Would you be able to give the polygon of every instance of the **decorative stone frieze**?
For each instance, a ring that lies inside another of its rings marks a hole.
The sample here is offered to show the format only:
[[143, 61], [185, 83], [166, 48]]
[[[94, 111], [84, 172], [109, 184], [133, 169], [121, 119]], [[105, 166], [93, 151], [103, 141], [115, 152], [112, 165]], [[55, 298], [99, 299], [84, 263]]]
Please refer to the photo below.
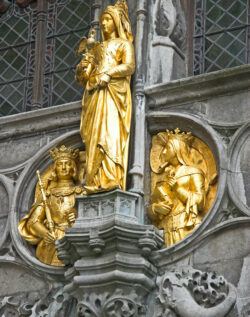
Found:
[[146, 308], [143, 304], [144, 300], [138, 295], [134, 291], [128, 292], [122, 289], [116, 289], [114, 293], [106, 292], [100, 294], [90, 293], [84, 295], [82, 299], [78, 302], [77, 309], [77, 317], [84, 317], [88, 316], [95, 317], [115, 317], [113, 316], [122, 317], [136, 317], [145, 316]]

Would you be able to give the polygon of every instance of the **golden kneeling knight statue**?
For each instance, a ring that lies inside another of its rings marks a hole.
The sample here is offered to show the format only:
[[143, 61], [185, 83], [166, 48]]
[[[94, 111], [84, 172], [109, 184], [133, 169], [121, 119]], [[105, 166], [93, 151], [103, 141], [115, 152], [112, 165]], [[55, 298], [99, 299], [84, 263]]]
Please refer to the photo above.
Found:
[[115, 6], [108, 6], [104, 12], [100, 15], [100, 24], [103, 42], [99, 43], [94, 41], [95, 31], [91, 30], [89, 39], [83, 38], [79, 46], [78, 55], [84, 51], [81, 62], [77, 65], [76, 74], [76, 79], [80, 85], [86, 86], [82, 102], [82, 112], [80, 132], [84, 143], [86, 144], [86, 173], [85, 188], [87, 193], [92, 193], [111, 190], [118, 188], [126, 190], [126, 180], [131, 117], [131, 102], [130, 79], [135, 69], [135, 62], [133, 42], [127, 4], [125, 0], [118, 0]]
[[153, 224], [164, 231], [166, 248], [180, 241], [193, 231], [200, 223], [210, 208], [215, 197], [217, 186], [217, 174], [215, 161], [211, 151], [204, 142], [188, 133], [181, 133], [178, 128], [174, 131], [168, 131], [160, 133], [153, 137], [152, 147], [150, 160], [152, 172], [151, 177], [152, 184], [151, 189], [152, 193], [151, 198], [152, 205], [149, 208], [149, 215], [153, 221]]
[[55, 248], [55, 241], [64, 237], [65, 233], [65, 229], [72, 226], [75, 220], [77, 212], [74, 208], [76, 194], [81, 194], [83, 190], [82, 186], [77, 186], [76, 183], [80, 183], [79, 177], [80, 173], [77, 167], [77, 163], [79, 163], [79, 150], [75, 150], [61, 146], [60, 148], [50, 152], [51, 157], [55, 163], [45, 171], [41, 178], [39, 171], [37, 172], [39, 179], [36, 189], [35, 197], [35, 201], [29, 213], [19, 223], [18, 228], [22, 237], [30, 243], [37, 246], [36, 251], [37, 258], [43, 263], [56, 266], [64, 266], [57, 256], [57, 252]]

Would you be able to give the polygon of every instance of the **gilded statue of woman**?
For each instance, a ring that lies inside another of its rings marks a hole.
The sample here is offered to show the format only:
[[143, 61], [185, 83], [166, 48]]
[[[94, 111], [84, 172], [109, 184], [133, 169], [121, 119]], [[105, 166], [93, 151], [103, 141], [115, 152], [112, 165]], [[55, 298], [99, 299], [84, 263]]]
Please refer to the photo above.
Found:
[[37, 245], [36, 250], [36, 256], [43, 263], [55, 266], [63, 266], [62, 262], [58, 259], [55, 247], [55, 241], [64, 237], [65, 233], [65, 229], [71, 227], [75, 220], [77, 213], [74, 207], [75, 203], [75, 196], [81, 194], [83, 189], [81, 186], [75, 186], [79, 176], [79, 172], [77, 168], [76, 161], [78, 162], [79, 150], [74, 150], [61, 145], [60, 149], [56, 149], [50, 153], [54, 161], [53, 165], [42, 175], [41, 182], [42, 189], [37, 185], [34, 203], [29, 213], [19, 222], [18, 229], [22, 237], [32, 245]]
[[[156, 178], [151, 198], [152, 205], [149, 208], [149, 214], [156, 226], [164, 230], [166, 247], [168, 247], [183, 239], [189, 234], [201, 223], [207, 205], [211, 205], [211, 197], [208, 197], [210, 186], [215, 184], [217, 174], [214, 160], [209, 151], [210, 158], [210, 162], [206, 161], [202, 151], [193, 146], [194, 138], [200, 144], [205, 144], [198, 139], [194, 137], [189, 133], [180, 133], [179, 128], [172, 132], [159, 133], [156, 137], [151, 153], [151, 166], [155, 174], [152, 176]], [[209, 168], [208, 163], [212, 165]]]
[[87, 193], [106, 191], [118, 188], [126, 190], [126, 179], [131, 117], [131, 102], [130, 79], [135, 69], [135, 59], [134, 57], [133, 38], [131, 31], [131, 26], [128, 15], [128, 8], [125, 0], [119, 0], [115, 6], [108, 6], [104, 12], [100, 15], [100, 25], [103, 42], [95, 47], [90, 55], [89, 52], [84, 55], [76, 70], [76, 79], [80, 85], [86, 86], [82, 102], [82, 113], [80, 131], [83, 141], [86, 145], [86, 173], [85, 188]]

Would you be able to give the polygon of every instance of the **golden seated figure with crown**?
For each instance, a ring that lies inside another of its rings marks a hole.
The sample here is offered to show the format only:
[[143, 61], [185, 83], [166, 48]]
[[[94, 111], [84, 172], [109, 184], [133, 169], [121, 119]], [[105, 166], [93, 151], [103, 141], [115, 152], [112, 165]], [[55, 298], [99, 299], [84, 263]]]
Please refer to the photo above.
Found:
[[43, 263], [56, 266], [63, 266], [62, 262], [58, 259], [55, 247], [55, 241], [64, 237], [65, 233], [65, 229], [72, 226], [76, 218], [77, 212], [74, 208], [76, 195], [82, 194], [83, 190], [82, 186], [77, 186], [80, 182], [79, 177], [80, 173], [78, 168], [79, 164], [79, 149], [75, 150], [61, 146], [60, 148], [50, 152], [51, 158], [55, 161], [43, 174], [41, 178], [38, 171], [39, 181], [36, 188], [35, 201], [29, 213], [19, 223], [18, 228], [21, 235], [25, 240], [34, 245], [37, 245], [36, 252], [37, 258]]
[[170, 131], [162, 132], [153, 137], [150, 161], [152, 171], [151, 175], [152, 187], [151, 204], [149, 208], [149, 215], [153, 221], [153, 224], [159, 228], [164, 230], [166, 247], [169, 247], [183, 239], [193, 231], [201, 222], [211, 207], [217, 190], [217, 174], [215, 161], [212, 152], [204, 142], [188, 133], [182, 133], [178, 128], [174, 131]]

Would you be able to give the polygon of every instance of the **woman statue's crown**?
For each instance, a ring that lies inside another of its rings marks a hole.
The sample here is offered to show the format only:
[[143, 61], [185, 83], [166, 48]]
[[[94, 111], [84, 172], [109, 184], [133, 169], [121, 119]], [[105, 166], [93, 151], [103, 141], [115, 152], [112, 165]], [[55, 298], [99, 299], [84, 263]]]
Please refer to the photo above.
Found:
[[185, 142], [191, 142], [193, 139], [192, 133], [190, 132], [184, 133], [186, 132], [181, 132], [179, 128], [177, 128], [173, 131], [166, 130], [167, 135], [169, 140], [178, 139]]
[[128, 12], [128, 8], [126, 0], [118, 0], [115, 5], [115, 7], [118, 7], [122, 9], [127, 13]]
[[60, 149], [56, 148], [52, 151], [50, 151], [50, 155], [53, 160], [55, 161], [59, 159], [69, 159], [74, 160], [78, 158], [79, 154], [79, 149], [74, 150], [74, 149], [70, 147], [68, 148], [64, 145], [63, 145], [59, 148]]

